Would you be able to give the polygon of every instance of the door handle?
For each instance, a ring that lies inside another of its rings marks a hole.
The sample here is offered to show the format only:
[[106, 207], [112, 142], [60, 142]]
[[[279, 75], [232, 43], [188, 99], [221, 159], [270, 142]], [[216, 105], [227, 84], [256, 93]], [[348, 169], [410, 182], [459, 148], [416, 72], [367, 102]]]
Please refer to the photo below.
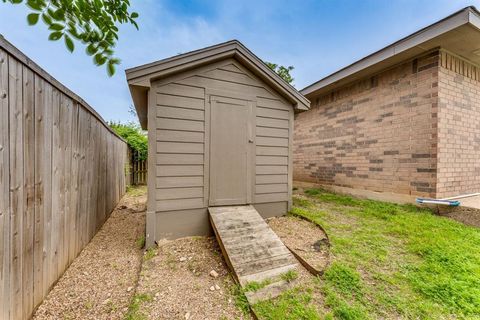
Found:
[[254, 142], [253, 139], [248, 139], [249, 144], [250, 143], [253, 143]]

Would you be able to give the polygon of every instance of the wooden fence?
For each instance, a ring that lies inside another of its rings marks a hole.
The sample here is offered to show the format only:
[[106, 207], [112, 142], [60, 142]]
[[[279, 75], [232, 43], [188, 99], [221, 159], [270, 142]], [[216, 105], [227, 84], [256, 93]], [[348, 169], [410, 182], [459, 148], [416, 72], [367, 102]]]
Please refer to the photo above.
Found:
[[128, 185], [147, 185], [147, 160], [143, 160], [139, 159], [139, 155], [138, 151], [132, 150], [130, 147], [128, 151], [128, 156], [129, 162], [128, 169], [126, 173], [127, 177]]
[[125, 178], [124, 169], [127, 152], [126, 143], [113, 133], [101, 117], [84, 101], [50, 76], [0, 36], [0, 319], [28, 319], [56, 281], [103, 224], [125, 191]]

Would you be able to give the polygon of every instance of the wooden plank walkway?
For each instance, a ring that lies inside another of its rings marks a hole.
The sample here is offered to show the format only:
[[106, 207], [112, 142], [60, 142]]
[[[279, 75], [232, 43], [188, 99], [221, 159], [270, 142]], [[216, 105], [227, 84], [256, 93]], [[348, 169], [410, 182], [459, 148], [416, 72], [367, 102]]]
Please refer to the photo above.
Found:
[[[251, 282], [261, 283], [267, 281], [271, 284], [266, 289], [276, 288], [273, 290], [269, 290], [271, 294], [263, 292], [258, 292], [258, 297], [262, 296], [261, 300], [274, 297], [281, 293], [283, 287], [290, 287], [280, 277], [290, 270], [298, 270], [299, 265], [296, 259], [280, 239], [270, 228], [253, 206], [242, 206], [209, 207], [210, 219], [217, 238], [227, 263], [234, 274], [239, 284], [244, 287]], [[253, 300], [259, 300], [253, 296]]]

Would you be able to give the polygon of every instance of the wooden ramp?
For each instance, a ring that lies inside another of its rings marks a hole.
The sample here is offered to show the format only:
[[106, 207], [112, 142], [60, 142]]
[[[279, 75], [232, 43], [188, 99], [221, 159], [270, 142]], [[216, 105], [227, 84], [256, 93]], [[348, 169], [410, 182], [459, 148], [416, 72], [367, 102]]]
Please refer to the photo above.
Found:
[[293, 283], [282, 280], [287, 272], [298, 270], [299, 265], [296, 259], [280, 239], [270, 228], [253, 206], [242, 206], [210, 207], [209, 209], [211, 223], [226, 260], [234, 274], [239, 284], [243, 287], [252, 282], [263, 283], [269, 283], [269, 285], [253, 293], [245, 293], [250, 303], [274, 297], [290, 287]]

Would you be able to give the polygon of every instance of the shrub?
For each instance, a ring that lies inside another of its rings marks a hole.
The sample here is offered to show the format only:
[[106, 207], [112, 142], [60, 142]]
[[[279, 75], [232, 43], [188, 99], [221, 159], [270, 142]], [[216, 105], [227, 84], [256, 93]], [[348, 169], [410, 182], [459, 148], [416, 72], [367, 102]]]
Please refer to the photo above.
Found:
[[110, 122], [109, 125], [119, 136], [126, 140], [127, 144], [135, 151], [137, 152], [137, 160], [146, 160], [148, 153], [148, 141], [146, 133], [141, 128], [139, 125], [133, 122], [126, 123], [126, 124], [118, 122]]

